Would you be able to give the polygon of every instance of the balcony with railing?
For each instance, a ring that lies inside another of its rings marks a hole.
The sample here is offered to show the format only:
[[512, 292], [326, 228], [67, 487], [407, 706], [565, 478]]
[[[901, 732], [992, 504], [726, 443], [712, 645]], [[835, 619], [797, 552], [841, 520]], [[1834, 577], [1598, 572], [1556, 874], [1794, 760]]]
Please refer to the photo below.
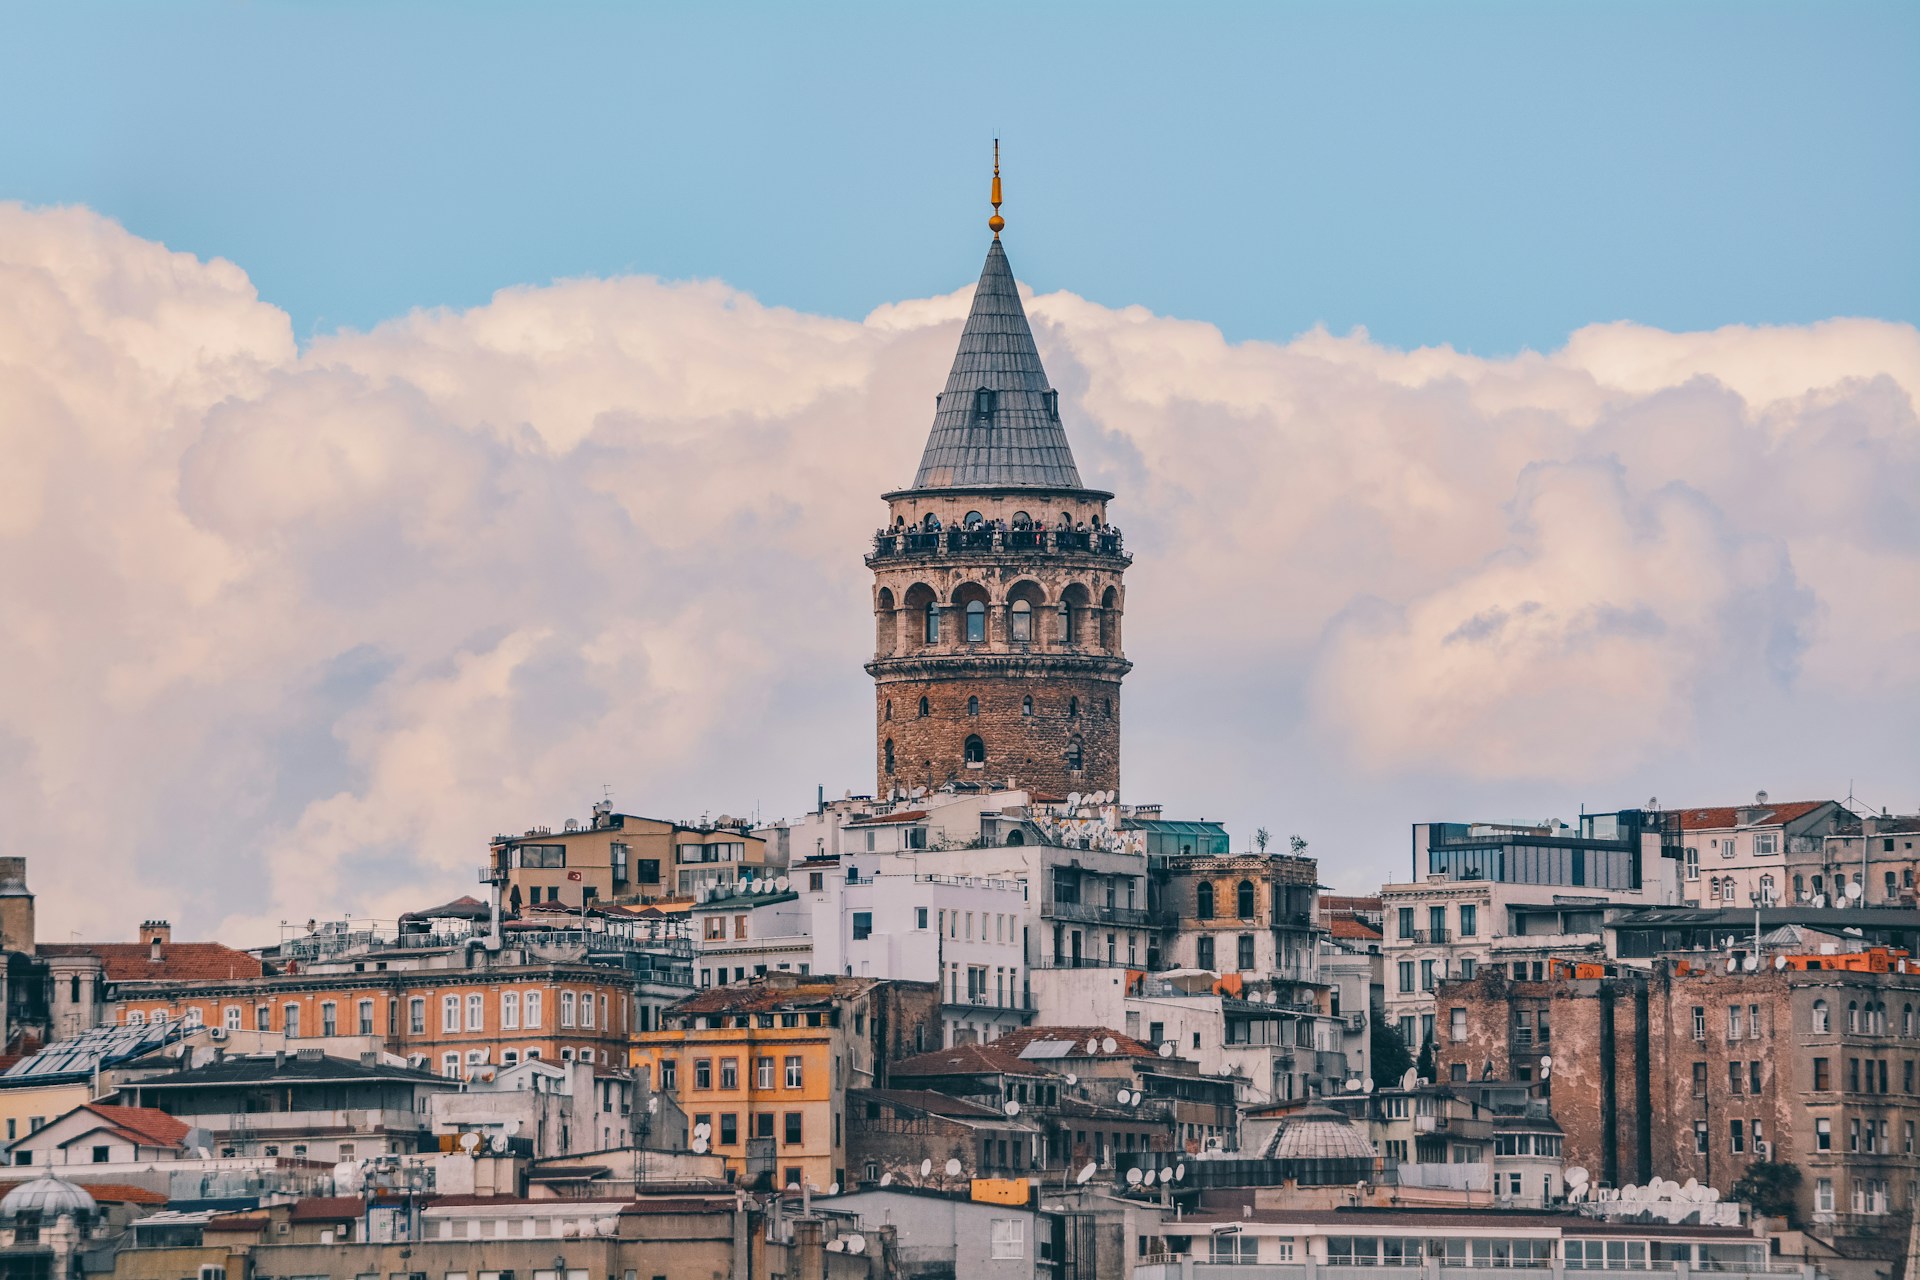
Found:
[[1129, 928], [1143, 928], [1151, 926], [1152, 918], [1148, 912], [1140, 909], [1064, 901], [1056, 897], [1044, 905], [1042, 915], [1048, 918], [1066, 921], [1100, 924]]
[[874, 538], [870, 563], [881, 560], [978, 555], [989, 556], [1020, 553], [1095, 556], [1129, 562], [1119, 531], [1111, 528], [1086, 529], [1032, 528], [995, 529], [981, 526], [929, 530], [919, 529], [880, 532]]

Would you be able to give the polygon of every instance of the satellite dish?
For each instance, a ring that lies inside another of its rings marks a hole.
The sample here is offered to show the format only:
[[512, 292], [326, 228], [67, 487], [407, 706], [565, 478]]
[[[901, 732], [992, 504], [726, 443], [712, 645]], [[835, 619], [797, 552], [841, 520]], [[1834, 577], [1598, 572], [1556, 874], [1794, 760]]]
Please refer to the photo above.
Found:
[[922, 1176], [930, 1176], [932, 1169], [932, 1163], [930, 1159], [923, 1159], [920, 1170]]
[[1540, 1072], [1540, 1078], [1544, 1081], [1550, 1078], [1552, 1069], [1543, 1067]]
[[489, 1145], [491, 1151], [497, 1154], [504, 1153], [507, 1149], [507, 1142], [504, 1136], [497, 1135], [491, 1138]]
[[1143, 1094], [1137, 1090], [1131, 1093], [1129, 1103], [1130, 1106], [1137, 1107], [1143, 1101]]
[[828, 1196], [834, 1196], [839, 1194], [840, 1190], [840, 1184], [836, 1181], [829, 1185], [828, 1189], [824, 1194]]
[[1356, 1079], [1347, 1079], [1344, 1084], [1344, 1090], [1350, 1093], [1362, 1091], [1362, 1084], [1360, 1080]]
[[1784, 970], [1788, 963], [1787, 958], [1783, 955], [1775, 955], [1773, 963], [1773, 967], [1777, 970]]
[[650, 1096], [647, 1101], [647, 1111], [651, 1114], [655, 1114], [658, 1110], [659, 1100], [657, 1096]]
[[893, 1179], [892, 1172], [883, 1173], [879, 1181], [880, 1187], [888, 1187], [892, 1185]]
[[1093, 1177], [1097, 1171], [1097, 1164], [1089, 1161], [1080, 1171], [1076, 1177], [1076, 1183], [1083, 1185]]
[[1363, 1080], [1363, 1091], [1369, 1094], [1374, 1091], [1376, 1086], [1373, 1078], [1370, 1075]]
[[599, 1235], [612, 1235], [617, 1226], [617, 1219], [610, 1217], [596, 1218], [596, 1225]]
[[790, 877], [782, 876], [777, 879], [775, 883], [776, 889], [781, 892], [787, 891], [790, 886]]
[[1101, 1050], [1105, 1053], [1110, 1055], [1116, 1052], [1118, 1048], [1118, 1043], [1114, 1037], [1108, 1036], [1101, 1041]]
[[1758, 966], [1758, 956], [1751, 954], [1747, 954], [1743, 960], [1743, 968], [1748, 972], [1753, 972], [1757, 970]]
[[1186, 1166], [1184, 1162], [1175, 1165], [1174, 1175], [1176, 1181], [1184, 1181], [1186, 1174]]
[[691, 1149], [694, 1154], [705, 1154], [710, 1146], [706, 1138], [695, 1138], [690, 1145]]
[[1827, 904], [1826, 894], [1815, 894], [1812, 905], [1817, 908], [1824, 908]]
[[1165, 1058], [1171, 1057], [1174, 1052], [1174, 1044], [1170, 1042], [1164, 1042], [1158, 1047], [1157, 1052], [1160, 1057]]
[[1408, 1068], [1403, 1074], [1400, 1085], [1401, 1090], [1412, 1090], [1417, 1084], [1419, 1077], [1415, 1068]]
[[866, 1246], [866, 1242], [863, 1235], [856, 1233], [846, 1237], [846, 1243], [847, 1253], [858, 1255], [864, 1253]]
[[1553, 1058], [1549, 1055], [1542, 1055], [1539, 1060], [1539, 1065], [1543, 1068], [1551, 1068], [1553, 1064]]
[[462, 1150], [470, 1154], [477, 1149], [481, 1141], [480, 1135], [473, 1132], [467, 1132], [460, 1135], [458, 1143]]
[[1020, 1104], [1014, 1100], [1010, 1100], [1005, 1103], [1004, 1110], [1005, 1114], [1009, 1117], [1016, 1117], [1020, 1112]]
[[951, 1157], [945, 1164], [944, 1169], [945, 1174], [949, 1177], [956, 1177], [960, 1175], [962, 1171], [962, 1166], [960, 1160]]
[[1143, 1176], [1142, 1171], [1138, 1168], [1131, 1168], [1127, 1170], [1125, 1177], [1129, 1186], [1137, 1186], [1143, 1181]]
[[1131, 1092], [1126, 1089], [1119, 1089], [1116, 1094], [1116, 1101], [1122, 1105], [1127, 1104], [1131, 1098]]
[[1076, 792], [1070, 792], [1066, 801], [1068, 809], [1078, 808], [1081, 801], [1080, 793]]
[[1076, 1073], [1068, 1072], [1064, 1078], [1066, 1083], [1070, 1086], [1074, 1085], [1078, 1083], [1078, 1078]]
[[709, 1138], [711, 1135], [711, 1125], [707, 1123], [700, 1123], [695, 1125], [693, 1132], [695, 1137], [700, 1138]]
[[1858, 900], [1862, 895], [1862, 890], [1860, 884], [1855, 881], [1848, 881], [1845, 886], [1845, 893], [1849, 901]]
[[1173, 1176], [1173, 1170], [1169, 1167], [1162, 1167], [1159, 1171], [1159, 1181], [1163, 1184], [1171, 1183]]
[[1089, 1039], [1087, 1046], [1087, 1052], [1091, 1055], [1096, 1055], [1100, 1053], [1101, 1049], [1101, 1040], [1097, 1037]]
[[847, 1242], [843, 1239], [837, 1239], [827, 1242], [823, 1247], [827, 1251], [839, 1253], [847, 1250]]

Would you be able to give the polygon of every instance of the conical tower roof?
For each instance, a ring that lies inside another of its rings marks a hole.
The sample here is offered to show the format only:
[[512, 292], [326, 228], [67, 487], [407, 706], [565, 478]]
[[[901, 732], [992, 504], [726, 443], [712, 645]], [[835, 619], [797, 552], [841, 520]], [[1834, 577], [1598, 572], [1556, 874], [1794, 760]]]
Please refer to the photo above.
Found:
[[989, 250], [954, 361], [912, 488], [917, 489], [996, 487], [1079, 489], [1082, 484], [1058, 413], [1057, 396], [1052, 393], [1004, 250], [996, 234]]

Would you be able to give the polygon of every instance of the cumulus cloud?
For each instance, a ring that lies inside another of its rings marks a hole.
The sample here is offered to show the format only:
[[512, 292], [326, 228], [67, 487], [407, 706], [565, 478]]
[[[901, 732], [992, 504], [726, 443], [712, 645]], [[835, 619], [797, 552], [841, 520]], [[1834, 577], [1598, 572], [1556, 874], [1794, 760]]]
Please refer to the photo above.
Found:
[[[422, 312], [296, 349], [289, 323], [235, 265], [172, 253], [84, 210], [0, 210], [0, 793], [53, 935], [124, 935], [143, 914], [261, 942], [279, 920], [345, 911], [385, 917], [467, 885], [492, 833], [581, 814], [604, 782], [624, 809], [665, 815], [784, 810], [871, 780], [864, 539], [882, 515], [877, 495], [910, 477], [969, 294], [901, 301], [855, 323], [772, 308], [724, 285], [627, 278], [513, 288], [466, 312]], [[1677, 335], [1619, 323], [1582, 329], [1558, 352], [1492, 360], [1314, 331], [1286, 344], [1227, 343], [1213, 327], [1054, 293], [1029, 302], [1085, 475], [1120, 495], [1114, 513], [1131, 538], [1127, 791], [1183, 811], [1303, 831], [1358, 884], [1393, 873], [1406, 822], [1583, 797], [1634, 804], [1649, 786], [1831, 791], [1853, 773], [1901, 786], [1917, 760], [1901, 722], [1920, 706], [1920, 332], [1874, 321]]]

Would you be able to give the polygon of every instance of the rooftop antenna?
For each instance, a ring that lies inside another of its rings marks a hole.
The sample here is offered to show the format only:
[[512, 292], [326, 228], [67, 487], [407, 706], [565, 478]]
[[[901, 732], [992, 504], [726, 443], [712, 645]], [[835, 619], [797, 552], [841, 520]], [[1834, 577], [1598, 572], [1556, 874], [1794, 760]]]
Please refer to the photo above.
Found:
[[1006, 222], [999, 212], [1002, 201], [1002, 194], [999, 157], [999, 140], [996, 136], [994, 140], [994, 168], [992, 181], [990, 202], [994, 211], [988, 223], [997, 242]]

